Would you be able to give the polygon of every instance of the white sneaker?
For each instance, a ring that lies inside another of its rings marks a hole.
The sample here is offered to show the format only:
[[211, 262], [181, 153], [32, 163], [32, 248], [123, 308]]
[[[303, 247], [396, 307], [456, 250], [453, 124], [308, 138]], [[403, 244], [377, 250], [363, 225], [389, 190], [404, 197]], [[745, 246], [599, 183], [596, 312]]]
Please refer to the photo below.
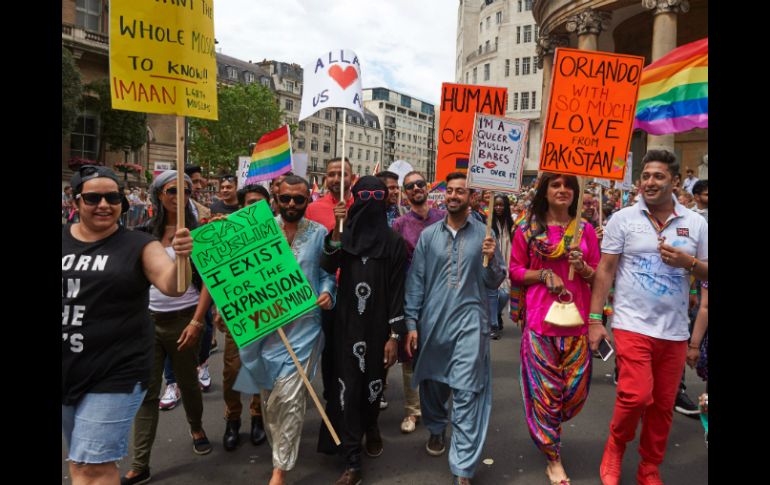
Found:
[[211, 383], [211, 379], [208, 366], [208, 363], [203, 363], [198, 369], [198, 378], [202, 391], [206, 392], [210, 389]]
[[160, 401], [159, 406], [159, 410], [170, 410], [177, 406], [179, 401], [181, 397], [181, 394], [176, 383], [172, 383], [167, 385], [164, 393]]

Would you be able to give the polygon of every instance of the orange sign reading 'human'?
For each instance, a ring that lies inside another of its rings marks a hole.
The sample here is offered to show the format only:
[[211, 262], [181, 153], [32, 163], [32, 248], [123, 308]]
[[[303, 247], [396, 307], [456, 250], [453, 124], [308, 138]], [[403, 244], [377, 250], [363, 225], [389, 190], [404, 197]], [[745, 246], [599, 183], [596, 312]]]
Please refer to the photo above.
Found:
[[540, 170], [544, 171], [623, 181], [633, 128], [639, 85], [644, 61], [642, 57], [594, 51], [558, 48], [555, 53], [551, 92], [541, 151]]
[[447, 174], [454, 171], [467, 172], [474, 129], [474, 121], [475, 113], [480, 113], [504, 116], [507, 105], [507, 92], [505, 88], [471, 85], [443, 83], [441, 99], [436, 169], [436, 181], [444, 180]]

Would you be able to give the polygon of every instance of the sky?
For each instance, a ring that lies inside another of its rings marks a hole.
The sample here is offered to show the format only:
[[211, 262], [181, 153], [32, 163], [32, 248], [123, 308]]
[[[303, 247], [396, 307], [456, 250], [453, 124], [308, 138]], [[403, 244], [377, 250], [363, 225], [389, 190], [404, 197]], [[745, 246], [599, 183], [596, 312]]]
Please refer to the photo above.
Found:
[[214, 5], [215, 34], [218, 52], [245, 61], [257, 62], [266, 59], [305, 65], [331, 49], [347, 48], [355, 51], [360, 61], [363, 88], [385, 87], [437, 105], [440, 97], [441, 82], [454, 82], [458, 1], [453, 0], [221, 0]]

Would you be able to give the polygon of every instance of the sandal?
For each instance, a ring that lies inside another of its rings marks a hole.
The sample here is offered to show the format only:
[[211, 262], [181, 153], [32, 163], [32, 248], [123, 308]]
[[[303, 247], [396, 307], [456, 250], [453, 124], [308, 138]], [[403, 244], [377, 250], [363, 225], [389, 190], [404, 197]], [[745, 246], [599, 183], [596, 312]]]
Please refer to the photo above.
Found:
[[570, 485], [570, 478], [567, 478], [559, 480], [551, 480], [550, 476], [548, 472], [548, 468], [546, 468], [546, 475], [551, 485]]

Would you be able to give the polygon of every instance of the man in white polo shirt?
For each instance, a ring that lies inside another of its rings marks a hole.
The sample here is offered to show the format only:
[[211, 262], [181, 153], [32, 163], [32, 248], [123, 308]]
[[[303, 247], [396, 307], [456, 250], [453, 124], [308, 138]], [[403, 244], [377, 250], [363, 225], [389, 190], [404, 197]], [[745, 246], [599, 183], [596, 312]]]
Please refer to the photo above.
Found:
[[620, 482], [621, 465], [626, 443], [633, 440], [638, 423], [643, 421], [639, 451], [642, 459], [637, 473], [638, 484], [662, 484], [658, 469], [663, 460], [673, 414], [673, 408], [684, 366], [688, 343], [688, 299], [691, 274], [701, 280], [708, 280], [708, 250], [707, 223], [704, 218], [678, 203], [672, 193], [679, 168], [674, 154], [664, 150], [650, 150], [643, 158], [641, 180], [642, 198], [635, 204], [616, 213], [606, 226], [602, 243], [602, 255], [593, 287], [589, 320], [589, 342], [592, 350], [596, 350], [601, 339], [609, 337], [600, 316], [611, 285], [615, 278], [613, 332], [619, 371], [616, 400], [608, 438], [600, 468], [600, 477], [604, 485], [616, 485]]

